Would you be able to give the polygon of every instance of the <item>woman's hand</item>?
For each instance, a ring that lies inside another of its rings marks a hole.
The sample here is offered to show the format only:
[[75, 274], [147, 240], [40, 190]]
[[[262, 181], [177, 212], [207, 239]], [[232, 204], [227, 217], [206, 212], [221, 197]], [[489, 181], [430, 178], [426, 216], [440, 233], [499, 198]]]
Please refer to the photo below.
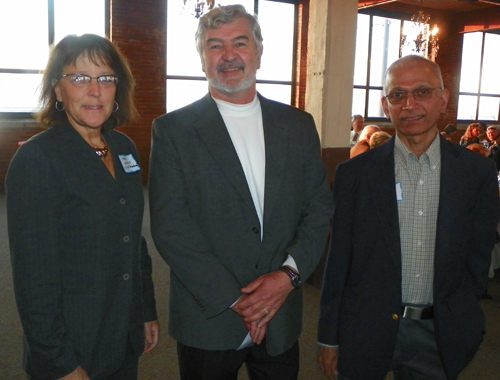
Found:
[[59, 380], [91, 380], [89, 376], [88, 376], [86, 372], [83, 368], [79, 366], [76, 370], [62, 378]]
[[150, 322], [146, 322], [145, 325], [145, 346], [144, 353], [147, 353], [153, 350], [156, 346], [159, 340], [160, 328], [158, 321], [152, 321]]

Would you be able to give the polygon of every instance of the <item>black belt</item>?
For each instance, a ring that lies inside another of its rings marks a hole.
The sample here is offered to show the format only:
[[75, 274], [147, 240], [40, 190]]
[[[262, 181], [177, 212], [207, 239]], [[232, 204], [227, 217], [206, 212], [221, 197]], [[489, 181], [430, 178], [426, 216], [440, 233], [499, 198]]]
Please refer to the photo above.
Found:
[[419, 320], [432, 319], [434, 315], [433, 306], [427, 307], [404, 306], [402, 308], [402, 317], [410, 319]]

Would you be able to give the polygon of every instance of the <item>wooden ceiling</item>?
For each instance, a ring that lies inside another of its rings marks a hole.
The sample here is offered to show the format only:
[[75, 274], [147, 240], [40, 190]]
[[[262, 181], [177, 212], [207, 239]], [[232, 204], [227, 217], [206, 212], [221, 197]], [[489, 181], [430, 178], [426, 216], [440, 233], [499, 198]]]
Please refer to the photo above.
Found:
[[500, 0], [358, 0], [358, 9], [365, 9], [375, 7], [392, 3], [396, 3], [420, 7], [421, 6], [425, 8], [453, 12], [468, 12], [493, 7], [500, 7]]

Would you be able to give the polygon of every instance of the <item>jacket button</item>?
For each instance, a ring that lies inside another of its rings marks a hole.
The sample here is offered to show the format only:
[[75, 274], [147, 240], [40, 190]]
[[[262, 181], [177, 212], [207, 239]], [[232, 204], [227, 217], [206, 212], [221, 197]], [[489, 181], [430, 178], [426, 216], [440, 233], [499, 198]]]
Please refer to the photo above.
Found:
[[124, 273], [126, 274], [122, 274], [124, 275], [122, 276], [125, 281], [129, 280], [130, 276], [128, 273]]
[[396, 314], [392, 314], [392, 319], [395, 320], [399, 320], [399, 318], [400, 318], [398, 314], [394, 313]]
[[255, 234], [258, 234], [259, 233], [259, 229], [255, 227], [253, 227], [252, 230]]
[[130, 240], [129, 236], [124, 236], [123, 238], [123, 242], [128, 243]]
[[121, 198], [119, 201], [121, 205], [122, 203], [122, 205], [126, 204], [126, 199], [125, 198]]

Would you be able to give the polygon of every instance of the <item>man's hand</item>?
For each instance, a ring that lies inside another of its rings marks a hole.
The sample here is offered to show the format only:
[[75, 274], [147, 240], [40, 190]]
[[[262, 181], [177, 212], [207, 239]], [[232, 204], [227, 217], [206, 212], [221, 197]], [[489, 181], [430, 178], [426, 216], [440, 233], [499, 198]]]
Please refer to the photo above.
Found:
[[322, 347], [318, 347], [318, 362], [323, 373], [329, 380], [336, 380], [336, 376], [338, 373], [337, 368], [338, 352], [338, 348]]
[[152, 321], [150, 322], [146, 322], [145, 325], [145, 348], [143, 352], [147, 353], [153, 350], [156, 346], [159, 340], [160, 328], [158, 321]]
[[264, 326], [259, 326], [258, 322], [256, 322], [249, 324], [250, 323], [245, 323], [254, 344], [261, 344], [264, 339], [267, 332], [267, 324], [263, 325]]
[[79, 366], [76, 370], [60, 379], [61, 380], [92, 380], [88, 376], [86, 372], [83, 368]]
[[252, 325], [257, 322], [257, 327], [263, 327], [275, 316], [286, 300], [288, 296], [294, 289], [290, 279], [287, 274], [280, 270], [259, 277], [254, 281], [240, 290], [244, 294], [239, 301], [233, 306], [233, 310], [244, 319], [244, 323]]

